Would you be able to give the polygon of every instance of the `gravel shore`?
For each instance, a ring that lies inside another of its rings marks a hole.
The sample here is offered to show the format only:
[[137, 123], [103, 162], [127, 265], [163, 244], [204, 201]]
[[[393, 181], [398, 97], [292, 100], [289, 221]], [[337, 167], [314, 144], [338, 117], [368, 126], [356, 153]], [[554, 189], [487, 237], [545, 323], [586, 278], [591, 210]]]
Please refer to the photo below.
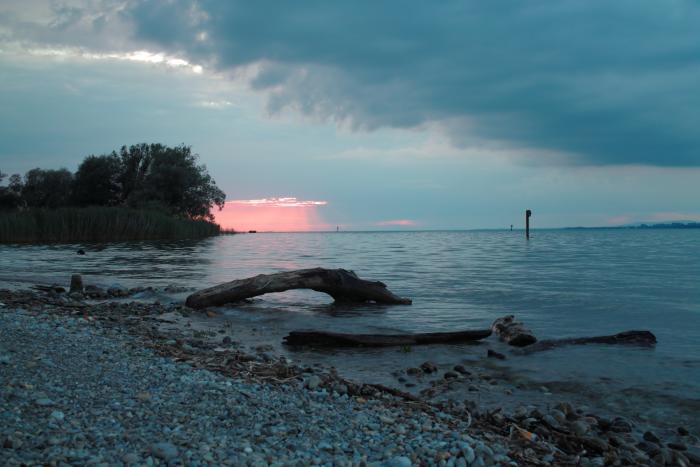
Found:
[[307, 378], [306, 384], [258, 384], [226, 377], [165, 358], [144, 347], [140, 341], [117, 327], [107, 328], [96, 321], [0, 307], [0, 436], [2, 465], [42, 464], [59, 465], [301, 465], [316, 464], [351, 465], [368, 464], [406, 466], [416, 463], [442, 463], [446, 465], [489, 465], [509, 462], [502, 447], [487, 444], [470, 436], [467, 423], [444, 413], [429, 413], [389, 404], [380, 399], [363, 399], [316, 388], [314, 377]]
[[[196, 320], [216, 318], [216, 310], [192, 311], [178, 303], [162, 304], [130, 301], [136, 291], [116, 290], [96, 298], [86, 294], [67, 294], [59, 287], [43, 287], [36, 291], [0, 290], [0, 465], [188, 465], [378, 465], [399, 466], [422, 465], [467, 466], [515, 465], [650, 466], [700, 466], [700, 442], [696, 434], [681, 426], [672, 434], [646, 431], [621, 416], [602, 416], [562, 400], [547, 407], [522, 406], [512, 411], [480, 407], [472, 399], [436, 401], [381, 385], [349, 381], [332, 368], [297, 366], [264, 346], [246, 351], [224, 334], [197, 329]], [[440, 374], [426, 361], [426, 369], [407, 368], [406, 372], [426, 372], [426, 377]], [[436, 376], [436, 384], [449, 386], [459, 374]]]

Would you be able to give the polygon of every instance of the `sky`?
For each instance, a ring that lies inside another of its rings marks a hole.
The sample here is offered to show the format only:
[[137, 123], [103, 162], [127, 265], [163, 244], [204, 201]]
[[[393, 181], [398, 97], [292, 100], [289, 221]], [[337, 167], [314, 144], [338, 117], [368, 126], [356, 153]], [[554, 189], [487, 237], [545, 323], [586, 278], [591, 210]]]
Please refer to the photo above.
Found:
[[224, 227], [245, 230], [349, 230], [457, 229], [522, 227], [525, 209], [533, 210], [533, 227], [618, 225], [643, 221], [700, 220], [700, 3], [694, 0], [440, 1], [328, 1], [145, 0], [0, 0], [0, 171], [21, 174], [34, 167], [76, 169], [82, 158], [141, 142], [190, 145], [227, 196], [226, 208], [216, 216]]

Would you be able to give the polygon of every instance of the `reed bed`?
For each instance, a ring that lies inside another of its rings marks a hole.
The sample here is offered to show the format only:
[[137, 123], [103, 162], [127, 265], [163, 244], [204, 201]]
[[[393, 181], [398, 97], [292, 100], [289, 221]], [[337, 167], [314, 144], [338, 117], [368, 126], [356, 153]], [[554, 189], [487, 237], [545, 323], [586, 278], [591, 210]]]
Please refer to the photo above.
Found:
[[88, 207], [86, 208], [61, 208], [53, 210], [40, 209], [17, 212], [0, 212], [0, 243], [50, 243], [73, 242], [94, 242], [201, 238], [220, 234], [220, 227], [216, 224], [206, 221], [177, 218], [158, 211], [133, 209], [117, 207]]

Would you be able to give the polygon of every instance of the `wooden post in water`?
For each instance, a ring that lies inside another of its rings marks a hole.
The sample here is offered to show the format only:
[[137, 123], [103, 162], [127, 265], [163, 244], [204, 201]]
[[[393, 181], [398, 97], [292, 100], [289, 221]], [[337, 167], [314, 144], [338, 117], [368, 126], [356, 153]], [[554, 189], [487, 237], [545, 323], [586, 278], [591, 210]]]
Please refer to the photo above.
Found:
[[530, 218], [532, 214], [531, 210], [527, 209], [525, 215], [526, 233], [526, 237], [528, 240], [530, 236], [529, 233], [529, 218]]

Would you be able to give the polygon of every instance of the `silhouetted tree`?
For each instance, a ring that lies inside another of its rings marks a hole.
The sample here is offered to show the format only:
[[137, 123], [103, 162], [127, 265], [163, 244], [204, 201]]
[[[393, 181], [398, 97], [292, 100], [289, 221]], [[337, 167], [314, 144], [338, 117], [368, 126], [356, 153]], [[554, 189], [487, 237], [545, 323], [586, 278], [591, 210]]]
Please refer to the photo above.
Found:
[[215, 205], [222, 209], [225, 199], [225, 193], [218, 188], [204, 166], [197, 164], [198, 156], [191, 153], [191, 147], [183, 145], [170, 147], [159, 144], [139, 144], [127, 148], [123, 147], [120, 152], [122, 164], [122, 175], [120, 179], [123, 187], [123, 198], [128, 205], [138, 207], [159, 207], [173, 214], [192, 218], [214, 220], [210, 211]]
[[[226, 194], [218, 188], [204, 165], [197, 165], [198, 156], [192, 152], [190, 147], [183, 145], [171, 147], [160, 144], [148, 144], [144, 143], [121, 148], [119, 153], [96, 156], [92, 155], [85, 158], [74, 176], [66, 169], [52, 170], [32, 169], [26, 173], [23, 180], [19, 175], [13, 175], [7, 188], [0, 186], [0, 209], [14, 209], [18, 207], [37, 208], [55, 208], [71, 204], [81, 206], [108, 206], [123, 205], [140, 208], [155, 208], [173, 215], [197, 219], [214, 220], [210, 210], [215, 206], [223, 208]], [[0, 173], [0, 183], [8, 176]]]
[[73, 179], [73, 175], [67, 169], [49, 170], [44, 170], [36, 168], [29, 171], [25, 174], [24, 181], [21, 191], [22, 198], [26, 206], [31, 208], [35, 207], [40, 208], [54, 208], [69, 205], [71, 198], [71, 192]]
[[[19, 192], [17, 192], [17, 186], [14, 184], [19, 175], [14, 175], [10, 177], [8, 187], [0, 186], [0, 210], [4, 211], [9, 210], [15, 210], [19, 208], [21, 204], [21, 197]], [[0, 171], [0, 185], [7, 176], [7, 174], [5, 174]]]
[[87, 156], [80, 165], [75, 175], [73, 183], [73, 203], [79, 206], [95, 205], [100, 206], [113, 206], [120, 203], [122, 194], [119, 180], [122, 172], [121, 161], [115, 154], [98, 156]]

